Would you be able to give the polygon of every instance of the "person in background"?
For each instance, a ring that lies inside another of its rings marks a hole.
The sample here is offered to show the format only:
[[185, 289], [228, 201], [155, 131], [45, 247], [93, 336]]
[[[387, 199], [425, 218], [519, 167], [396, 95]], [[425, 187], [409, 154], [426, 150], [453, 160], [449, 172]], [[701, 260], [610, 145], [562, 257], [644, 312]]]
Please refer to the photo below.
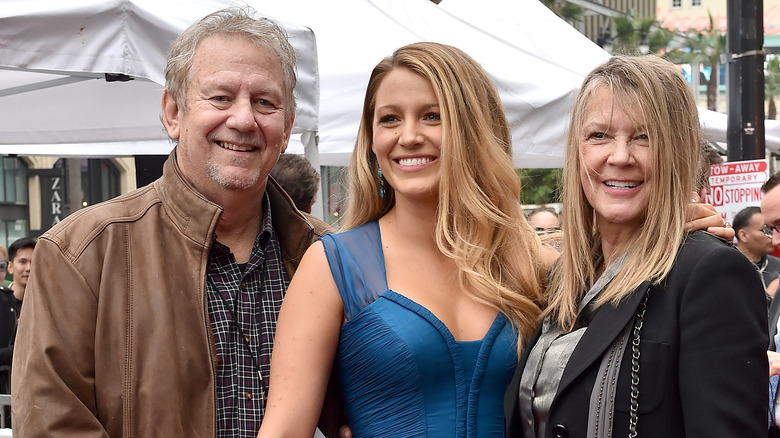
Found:
[[561, 244], [560, 221], [560, 216], [554, 210], [547, 208], [538, 208], [531, 211], [527, 217], [529, 223], [534, 229], [540, 237], [543, 244], [548, 245], [560, 253]]
[[[778, 333], [780, 322], [780, 299], [772, 298], [769, 310], [768, 320], [769, 342], [767, 353], [769, 364], [770, 385], [769, 414], [770, 436], [780, 436], [780, 399], [777, 395], [780, 370], [780, 352], [777, 351], [780, 340]], [[765, 228], [771, 233], [773, 245], [777, 246], [780, 242], [780, 203], [780, 171], [770, 176], [768, 180], [761, 187], [762, 194], [761, 211], [764, 216]], [[778, 297], [777, 290], [780, 280], [776, 279], [768, 286], [775, 289], [774, 297]]]
[[0, 244], [1, 251], [0, 252], [0, 262], [7, 262], [4, 264], [0, 264], [0, 287], [6, 287], [10, 284], [11, 280], [7, 278], [7, 269], [8, 259], [7, 250]]
[[560, 219], [558, 213], [549, 208], [537, 208], [530, 212], [527, 217], [529, 224], [539, 233], [546, 233], [560, 230]]
[[772, 241], [772, 231], [765, 226], [764, 217], [759, 206], [751, 206], [743, 209], [734, 216], [732, 224], [739, 251], [745, 255], [755, 266], [761, 277], [767, 296], [768, 305], [775, 293], [776, 287], [770, 289], [769, 285], [780, 276], [780, 259], [770, 255], [774, 247]]
[[767, 364], [766, 359], [766, 306], [762, 284], [752, 264], [734, 248], [708, 233], [688, 231], [683, 227], [699, 170], [701, 134], [695, 101], [688, 84], [674, 65], [656, 56], [614, 56], [587, 75], [576, 98], [569, 129], [563, 175], [562, 202], [568, 209], [562, 220], [563, 252], [551, 271], [548, 306], [543, 321], [526, 348], [505, 397], [508, 437], [606, 437], [610, 436], [677, 437], [766, 437]]
[[[780, 244], [780, 234], [777, 227], [780, 226], [780, 187], [780, 171], [770, 176], [761, 188], [762, 193], [761, 208], [766, 228], [771, 234], [772, 243], [775, 247]], [[769, 350], [774, 353], [777, 346], [776, 334], [778, 333], [778, 324], [780, 321], [780, 301], [773, 298], [769, 308], [768, 322], [769, 336]], [[780, 280], [776, 279], [768, 286], [768, 290], [775, 289], [773, 296], [777, 296], [778, 284]], [[778, 366], [773, 374], [780, 373], [780, 354], [777, 354], [778, 360]]]
[[[20, 303], [15, 297], [13, 292], [10, 288], [0, 285], [0, 393], [5, 394], [10, 394], [10, 372], [13, 354], [15, 336], [18, 316], [20, 308]], [[0, 278], [4, 278], [8, 264], [8, 254], [4, 246], [0, 245]], [[10, 427], [10, 406], [3, 406], [0, 410], [4, 422], [1, 427]]]
[[24, 237], [18, 239], [11, 244], [8, 249], [9, 260], [7, 270], [12, 277], [12, 281], [9, 286], [17, 300], [21, 303], [24, 299], [25, 294], [31, 271], [32, 260], [34, 249], [36, 245], [36, 240], [28, 237]]
[[307, 213], [311, 213], [312, 207], [316, 199], [320, 184], [320, 176], [318, 172], [304, 156], [295, 154], [281, 154], [277, 163], [271, 172], [271, 177], [275, 179], [290, 197], [293, 201], [298, 209]]
[[[8, 254], [6, 248], [0, 244], [0, 287], [6, 287], [5, 279], [7, 274], [8, 258]], [[10, 284], [10, 281], [7, 283]]]
[[719, 153], [711, 146], [705, 142], [703, 142], [701, 148], [701, 158], [700, 165], [701, 167], [697, 177], [695, 202], [705, 202], [706, 198], [711, 192], [711, 188], [709, 179], [711, 174], [711, 165], [721, 164], [723, 160]]
[[[31, 263], [37, 240], [27, 237], [23, 237], [12, 242], [8, 249], [8, 256], [7, 269], [13, 280], [7, 289], [3, 287], [0, 291], [0, 393], [11, 394], [11, 371], [18, 321], [31, 270]], [[11, 423], [11, 412], [10, 407], [3, 407], [4, 426], [9, 427]]]
[[227, 9], [209, 15], [190, 26], [173, 42], [165, 70], [166, 83], [161, 102], [162, 121], [175, 146], [165, 164], [162, 177], [143, 188], [72, 214], [39, 238], [18, 331], [12, 378], [13, 436], [130, 437], [255, 437], [265, 410], [270, 358], [278, 310], [290, 279], [310, 243], [330, 229], [326, 224], [298, 210], [268, 174], [287, 145], [295, 114], [295, 53], [283, 28], [273, 20], [253, 17], [251, 9]]

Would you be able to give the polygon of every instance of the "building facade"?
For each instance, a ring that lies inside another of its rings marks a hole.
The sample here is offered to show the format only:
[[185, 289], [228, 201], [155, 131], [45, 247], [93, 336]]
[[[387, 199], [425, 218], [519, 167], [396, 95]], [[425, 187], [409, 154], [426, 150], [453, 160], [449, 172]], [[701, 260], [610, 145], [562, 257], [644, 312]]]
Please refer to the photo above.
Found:
[[88, 159], [39, 156], [0, 156], [0, 244], [6, 247], [15, 240], [21, 237], [37, 237], [76, 209], [109, 199], [136, 188], [136, 175], [135, 162], [132, 157], [123, 157], [106, 159], [92, 158]]
[[[709, 28], [709, 14], [712, 15], [716, 30], [727, 31], [727, 0], [658, 0], [656, 16], [665, 28], [684, 32], [690, 29], [703, 31]], [[778, 47], [776, 43], [780, 37], [780, 0], [763, 0], [764, 13], [763, 17], [765, 38], [765, 46]]]
[[[691, 31], [707, 32], [710, 28], [710, 17], [712, 17], [712, 26], [719, 32], [726, 33], [728, 29], [727, 0], [658, 0], [656, 16], [663, 27], [683, 35]], [[780, 0], [763, 0], [763, 18], [764, 40], [763, 45], [764, 53], [768, 57], [780, 55]], [[727, 112], [727, 95], [726, 86], [727, 64], [719, 64], [719, 83], [717, 99], [717, 110], [721, 112]], [[709, 76], [710, 67], [700, 66], [691, 66], [691, 71], [698, 67], [703, 81]], [[699, 96], [699, 104], [702, 104], [702, 92]], [[769, 113], [767, 108], [764, 113]]]
[[654, 17], [657, 9], [657, 0], [595, 0], [593, 1], [578, 1], [574, 3], [581, 6], [585, 9], [584, 20], [579, 30], [594, 42], [596, 42], [606, 29], [610, 34], [614, 33], [614, 25], [611, 18], [616, 15], [622, 15], [632, 17], [637, 20]]

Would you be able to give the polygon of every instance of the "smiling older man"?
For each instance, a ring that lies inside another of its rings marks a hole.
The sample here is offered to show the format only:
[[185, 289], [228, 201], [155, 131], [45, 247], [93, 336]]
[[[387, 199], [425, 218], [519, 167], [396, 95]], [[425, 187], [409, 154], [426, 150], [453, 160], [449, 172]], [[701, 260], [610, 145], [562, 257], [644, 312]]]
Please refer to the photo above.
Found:
[[34, 257], [35, 268], [30, 279], [18, 335], [13, 378], [14, 436], [130, 437], [255, 437], [264, 413], [271, 351], [278, 309], [292, 275], [309, 244], [328, 229], [327, 224], [297, 210], [281, 189], [267, 178], [279, 156], [286, 148], [294, 118], [295, 54], [282, 27], [269, 19], [254, 19], [247, 10], [230, 9], [211, 14], [187, 29], [173, 44], [166, 68], [166, 86], [162, 99], [162, 119], [167, 132], [176, 145], [164, 167], [163, 176], [150, 185], [113, 200], [76, 212], [41, 237]]

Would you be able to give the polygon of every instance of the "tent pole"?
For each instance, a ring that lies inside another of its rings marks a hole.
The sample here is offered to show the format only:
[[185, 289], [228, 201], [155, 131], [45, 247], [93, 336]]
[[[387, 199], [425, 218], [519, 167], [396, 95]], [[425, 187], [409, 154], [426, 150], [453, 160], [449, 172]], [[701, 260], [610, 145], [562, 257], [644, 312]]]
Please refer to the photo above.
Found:
[[323, 195], [327, 186], [327, 182], [324, 177], [320, 165], [320, 161], [318, 147], [318, 136], [316, 131], [310, 130], [305, 130], [301, 135], [301, 140], [304, 147], [304, 155], [311, 164], [320, 174], [320, 189], [316, 195], [311, 214], [320, 219], [325, 220], [324, 214], [325, 208]]

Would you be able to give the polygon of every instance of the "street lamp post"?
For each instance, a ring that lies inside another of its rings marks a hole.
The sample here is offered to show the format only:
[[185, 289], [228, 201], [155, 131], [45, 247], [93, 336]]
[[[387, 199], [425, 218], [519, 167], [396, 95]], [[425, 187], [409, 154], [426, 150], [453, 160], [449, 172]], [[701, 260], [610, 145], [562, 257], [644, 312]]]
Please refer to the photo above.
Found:
[[764, 117], [764, 80], [763, 69], [764, 63], [763, 40], [763, 0], [727, 0], [728, 39], [727, 37], [728, 53], [725, 57], [728, 64], [728, 124], [727, 129], [728, 161], [736, 161], [765, 158]]

